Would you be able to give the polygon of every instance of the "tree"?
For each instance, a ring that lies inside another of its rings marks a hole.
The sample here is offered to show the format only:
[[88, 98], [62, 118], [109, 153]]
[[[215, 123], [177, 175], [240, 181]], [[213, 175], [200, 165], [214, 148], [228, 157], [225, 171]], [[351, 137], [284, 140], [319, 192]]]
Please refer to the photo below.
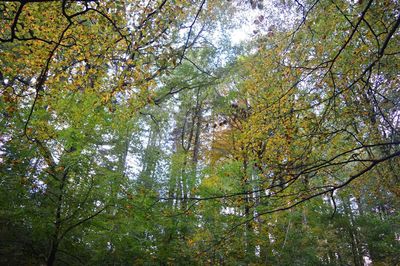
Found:
[[[0, 262], [5, 265], [26, 264], [69, 265], [136, 264], [299, 265], [362, 265], [369, 261], [378, 265], [394, 265], [399, 263], [399, 131], [398, 29], [400, 22], [396, 1], [217, 1], [21, 1], [1, 2], [0, 56]], [[249, 40], [237, 46], [230, 45], [229, 31], [244, 15], [254, 19], [254, 31]]]

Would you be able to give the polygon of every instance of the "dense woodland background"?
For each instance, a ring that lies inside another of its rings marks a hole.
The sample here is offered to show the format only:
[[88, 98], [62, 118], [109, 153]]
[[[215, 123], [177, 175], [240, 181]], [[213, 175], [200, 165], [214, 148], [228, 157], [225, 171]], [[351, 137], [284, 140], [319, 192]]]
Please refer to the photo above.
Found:
[[[21, 0], [0, 2], [0, 265], [400, 265], [400, 32], [400, 4], [398, 0], [166, 0], [82, 1]], [[238, 42], [233, 32], [248, 33], [243, 42]]]

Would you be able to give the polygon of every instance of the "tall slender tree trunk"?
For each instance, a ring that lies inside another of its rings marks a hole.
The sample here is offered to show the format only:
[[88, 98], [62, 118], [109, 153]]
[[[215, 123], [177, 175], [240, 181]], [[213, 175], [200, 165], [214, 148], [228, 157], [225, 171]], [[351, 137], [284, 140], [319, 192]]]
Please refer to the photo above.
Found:
[[363, 266], [362, 249], [361, 244], [359, 239], [358, 238], [358, 234], [357, 229], [355, 226], [354, 214], [352, 212], [350, 199], [346, 197], [343, 201], [345, 213], [346, 213], [349, 219], [349, 226], [348, 231], [351, 243], [354, 265], [357, 266]]
[[53, 235], [51, 240], [51, 244], [49, 254], [47, 260], [47, 265], [49, 266], [54, 265], [54, 263], [56, 259], [56, 254], [58, 251], [58, 249], [60, 241], [59, 236], [60, 236], [61, 224], [62, 206], [64, 198], [64, 189], [68, 173], [68, 172], [67, 168], [63, 173], [60, 179], [60, 182], [58, 190], [57, 205], [55, 216], [54, 224], [54, 228]]

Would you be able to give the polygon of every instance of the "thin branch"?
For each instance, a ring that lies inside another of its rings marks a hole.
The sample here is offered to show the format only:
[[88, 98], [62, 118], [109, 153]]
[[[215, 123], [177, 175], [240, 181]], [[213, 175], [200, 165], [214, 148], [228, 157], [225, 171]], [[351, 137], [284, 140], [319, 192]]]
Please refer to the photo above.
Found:
[[202, 0], [202, 1], [193, 21], [189, 27], [189, 30], [187, 38], [184, 47], [183, 45], [183, 50], [179, 63], [181, 63], [189, 46], [189, 42], [193, 29], [194, 25], [196, 22], [202, 10], [205, 3], [205, 0]]

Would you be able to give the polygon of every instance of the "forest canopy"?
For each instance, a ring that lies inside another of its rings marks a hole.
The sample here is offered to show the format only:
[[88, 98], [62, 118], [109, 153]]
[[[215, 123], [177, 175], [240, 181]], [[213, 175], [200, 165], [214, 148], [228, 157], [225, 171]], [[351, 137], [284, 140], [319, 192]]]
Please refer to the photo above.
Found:
[[371, 265], [400, 265], [400, 3], [395, 0], [119, 0], [16, 0], [0, 2], [0, 265]]

